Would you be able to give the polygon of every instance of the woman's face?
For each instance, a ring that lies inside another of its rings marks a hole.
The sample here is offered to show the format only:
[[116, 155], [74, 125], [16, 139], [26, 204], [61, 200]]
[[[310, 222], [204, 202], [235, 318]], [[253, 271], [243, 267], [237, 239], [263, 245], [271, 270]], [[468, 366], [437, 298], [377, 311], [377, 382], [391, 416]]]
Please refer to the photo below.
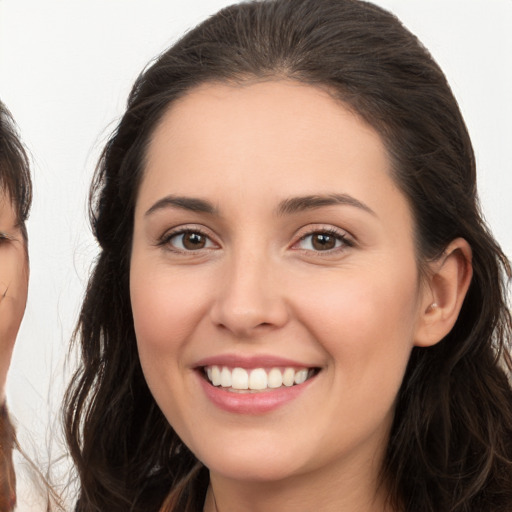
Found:
[[132, 307], [140, 359], [147, 382], [163, 413], [184, 442], [215, 476], [247, 480], [276, 480], [328, 470], [339, 476], [342, 471], [378, 471], [392, 420], [394, 405], [426, 301], [420, 289], [413, 236], [413, 223], [407, 201], [390, 177], [390, 161], [379, 135], [373, 129], [322, 90], [292, 82], [276, 81], [238, 86], [215, 84], [201, 86], [173, 105], [156, 130], [149, 147], [145, 171], [136, 206], [130, 281]]
[[15, 340], [23, 315], [26, 303], [28, 282], [28, 265], [25, 242], [20, 227], [17, 222], [15, 210], [8, 196], [0, 189], [0, 402], [3, 398], [5, 380]]

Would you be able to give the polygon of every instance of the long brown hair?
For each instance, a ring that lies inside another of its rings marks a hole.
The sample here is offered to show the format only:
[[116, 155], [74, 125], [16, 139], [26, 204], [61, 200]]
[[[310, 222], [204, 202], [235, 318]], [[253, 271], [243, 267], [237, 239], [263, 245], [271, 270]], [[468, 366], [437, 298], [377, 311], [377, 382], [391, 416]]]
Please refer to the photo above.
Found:
[[415, 222], [419, 268], [440, 254], [455, 237], [464, 237], [472, 247], [474, 276], [457, 323], [446, 338], [431, 348], [414, 348], [400, 392], [382, 476], [394, 509], [418, 512], [512, 511], [512, 391], [508, 376], [512, 368], [510, 353], [512, 323], [506, 304], [506, 281], [512, 276], [509, 263], [483, 221], [477, 197], [475, 159], [466, 126], [445, 77], [426, 49], [393, 15], [369, 3], [355, 0], [269, 0], [231, 6], [205, 21], [159, 57], [139, 76], [129, 97], [126, 112], [103, 152], [91, 191], [91, 222], [101, 250], [88, 285], [76, 334], [81, 350], [81, 363], [67, 394], [65, 416], [67, 438], [82, 484], [76, 511], [114, 511], [201, 510], [209, 475], [175, 433], [158, 408], [145, 383], [138, 358], [129, 295], [129, 272], [134, 206], [143, 172], [145, 152], [155, 127], [172, 102], [203, 82], [284, 78], [326, 88], [379, 132], [393, 162], [393, 178], [410, 202]]
[[0, 100], [0, 190], [4, 190], [15, 208], [16, 220], [20, 225], [25, 236], [26, 236], [25, 223], [28, 217], [31, 205], [32, 197], [32, 186], [28, 156], [19, 136], [13, 117], [5, 105]]

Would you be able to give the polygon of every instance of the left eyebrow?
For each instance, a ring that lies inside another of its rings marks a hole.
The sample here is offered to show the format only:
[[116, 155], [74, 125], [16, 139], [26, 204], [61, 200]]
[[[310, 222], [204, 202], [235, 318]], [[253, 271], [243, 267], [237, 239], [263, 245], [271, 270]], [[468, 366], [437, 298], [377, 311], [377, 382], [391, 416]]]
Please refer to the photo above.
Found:
[[303, 211], [334, 205], [346, 205], [358, 208], [374, 216], [378, 216], [370, 207], [353, 197], [347, 194], [330, 194], [326, 195], [311, 195], [295, 197], [286, 199], [280, 203], [277, 209], [277, 215], [287, 215], [297, 213]]
[[159, 210], [167, 208], [174, 208], [191, 211], [212, 214], [217, 214], [217, 211], [213, 204], [205, 200], [191, 197], [169, 195], [159, 200], [146, 211], [145, 216], [147, 216]]

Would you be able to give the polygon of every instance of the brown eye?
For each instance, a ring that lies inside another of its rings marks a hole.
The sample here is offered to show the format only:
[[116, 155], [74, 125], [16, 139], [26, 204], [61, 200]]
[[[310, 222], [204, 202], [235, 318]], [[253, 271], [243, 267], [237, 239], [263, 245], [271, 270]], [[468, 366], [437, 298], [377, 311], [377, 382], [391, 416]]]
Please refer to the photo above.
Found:
[[335, 237], [331, 235], [323, 233], [317, 233], [312, 235], [312, 239], [311, 241], [312, 247], [316, 250], [321, 251], [333, 249], [336, 247], [336, 241], [337, 241]]
[[192, 232], [182, 234], [182, 243], [185, 249], [192, 250], [203, 249], [206, 245], [206, 237], [198, 233]]
[[315, 231], [302, 237], [296, 245], [296, 248], [314, 252], [325, 252], [338, 250], [342, 250], [347, 247], [351, 247], [353, 245], [349, 238], [348, 240], [343, 231]]
[[208, 236], [205, 235], [198, 231], [183, 231], [175, 233], [168, 238], [165, 243], [170, 245], [173, 248], [183, 252], [213, 248], [215, 245]]

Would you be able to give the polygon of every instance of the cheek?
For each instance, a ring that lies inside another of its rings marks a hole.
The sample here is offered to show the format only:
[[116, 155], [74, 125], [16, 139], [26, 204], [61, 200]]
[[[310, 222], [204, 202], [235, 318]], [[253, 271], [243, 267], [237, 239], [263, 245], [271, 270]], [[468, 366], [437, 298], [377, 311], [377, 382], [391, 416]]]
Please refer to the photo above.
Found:
[[130, 290], [132, 310], [139, 353], [143, 367], [152, 368], [168, 367], [179, 364], [180, 356], [191, 334], [205, 313], [204, 300], [204, 291], [199, 284], [201, 280], [195, 280], [192, 284], [189, 276], [177, 269], [160, 268], [158, 264], [144, 262], [134, 257], [132, 261], [130, 280]]
[[[413, 345], [417, 293], [415, 273], [405, 269], [401, 279], [389, 274], [381, 275], [368, 272], [359, 274], [353, 268], [349, 276], [340, 276], [339, 282], [331, 279], [330, 284], [326, 282], [322, 292], [310, 293], [301, 308], [303, 322], [331, 359], [325, 376], [332, 391], [327, 409], [334, 412], [328, 423], [335, 422], [346, 411], [343, 430], [346, 436], [357, 439], [385, 425], [390, 426], [397, 394], [400, 388]], [[338, 434], [333, 431], [332, 446], [342, 443]]]
[[414, 263], [405, 263], [398, 269], [384, 273], [365, 268], [364, 271], [353, 268], [329, 277], [297, 295], [305, 298], [297, 309], [302, 320], [333, 360], [334, 364], [344, 369], [340, 375], [351, 383], [374, 382], [380, 378], [391, 383], [394, 388], [400, 383], [413, 345], [418, 305], [418, 293], [416, 267]]
[[26, 304], [28, 288], [28, 262], [23, 248], [19, 248], [11, 247], [11, 248], [0, 250], [0, 340], [3, 346], [13, 344], [22, 319]]
[[16, 251], [12, 246], [10, 250], [0, 248], [0, 401], [4, 383], [16, 338], [23, 316], [26, 304], [28, 285], [28, 262], [23, 249]]

